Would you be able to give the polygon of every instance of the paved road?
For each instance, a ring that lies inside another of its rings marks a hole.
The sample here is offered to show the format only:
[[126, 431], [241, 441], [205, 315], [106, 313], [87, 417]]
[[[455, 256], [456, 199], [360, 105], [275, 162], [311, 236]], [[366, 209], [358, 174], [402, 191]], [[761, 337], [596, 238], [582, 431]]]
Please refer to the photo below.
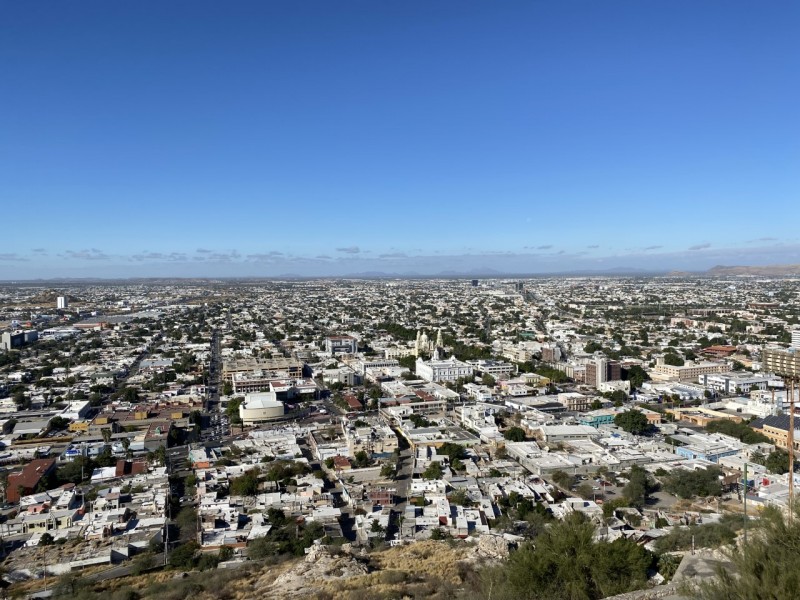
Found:
[[212, 334], [211, 345], [211, 354], [209, 364], [209, 379], [208, 384], [209, 390], [206, 409], [209, 413], [216, 413], [219, 409], [219, 394], [221, 382], [221, 351], [220, 347], [221, 343], [220, 335], [219, 331], [214, 330]]
[[[84, 576], [82, 578], [95, 582], [104, 581], [127, 576], [131, 574], [134, 566], [129, 562], [125, 563], [103, 571]], [[163, 552], [153, 556], [153, 565], [163, 565], [164, 559], [164, 555]]]
[[415, 459], [412, 449], [408, 447], [403, 437], [396, 432], [400, 441], [401, 445], [400, 455], [398, 461], [398, 471], [395, 480], [396, 495], [398, 501], [393, 510], [393, 522], [390, 527], [389, 534], [400, 533], [400, 535], [396, 535], [394, 539], [399, 539], [402, 537], [398, 520], [398, 518], [404, 515], [408, 501], [409, 492], [412, 478]]

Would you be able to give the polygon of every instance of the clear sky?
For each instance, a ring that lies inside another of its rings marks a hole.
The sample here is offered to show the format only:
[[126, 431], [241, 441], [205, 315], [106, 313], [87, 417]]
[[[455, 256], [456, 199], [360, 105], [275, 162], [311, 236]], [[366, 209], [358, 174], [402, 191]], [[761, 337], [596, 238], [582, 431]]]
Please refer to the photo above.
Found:
[[35, 1], [1, 0], [0, 5], [0, 190], [4, 225], [0, 245], [0, 279], [106, 276], [332, 275], [375, 271], [430, 274], [448, 271], [552, 272], [561, 270], [622, 268], [704, 269], [717, 264], [800, 263], [800, 3], [793, 1], [680, 0], [405, 1]]

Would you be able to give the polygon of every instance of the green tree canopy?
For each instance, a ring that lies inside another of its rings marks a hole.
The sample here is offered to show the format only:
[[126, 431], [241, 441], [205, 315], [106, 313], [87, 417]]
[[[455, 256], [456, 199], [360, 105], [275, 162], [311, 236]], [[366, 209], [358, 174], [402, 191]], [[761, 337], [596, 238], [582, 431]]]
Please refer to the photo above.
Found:
[[685, 362], [683, 358], [672, 352], [667, 352], [664, 356], [664, 363], [668, 365], [677, 366], [684, 366]]
[[646, 371], [640, 365], [634, 365], [624, 371], [623, 378], [630, 381], [632, 389], [640, 388], [646, 380], [650, 380], [650, 378]]
[[422, 474], [423, 479], [430, 480], [434, 480], [441, 479], [443, 475], [443, 470], [439, 461], [432, 461]]
[[534, 544], [527, 542], [509, 557], [506, 565], [489, 570], [483, 587], [495, 589], [496, 597], [538, 600], [594, 600], [644, 587], [647, 582], [647, 572], [654, 562], [654, 555], [624, 537], [610, 543], [593, 541], [594, 527], [582, 514], [575, 513], [541, 531]]
[[623, 489], [623, 496], [631, 506], [641, 508], [646, 505], [649, 495], [656, 489], [656, 485], [646, 470], [636, 464], [631, 468], [628, 479], [630, 479]]
[[664, 489], [669, 492], [685, 499], [701, 496], [719, 496], [723, 493], [720, 478], [723, 472], [717, 467], [710, 467], [706, 469], [691, 470], [677, 469], [664, 478]]
[[513, 426], [506, 430], [503, 435], [505, 439], [510, 441], [517, 442], [521, 442], [525, 441], [525, 431], [519, 427]]
[[652, 428], [646, 416], [639, 410], [632, 409], [620, 413], [615, 416], [614, 420], [614, 424], [630, 434], [641, 435], [648, 433]]
[[751, 533], [746, 551], [735, 550], [728, 553], [733, 566], [731, 570], [721, 570], [714, 579], [697, 582], [695, 588], [690, 591], [690, 596], [698, 600], [761, 600], [765, 598], [786, 599], [800, 598], [800, 554], [797, 550], [800, 545], [800, 520], [796, 517], [791, 522], [777, 509], [769, 507], [763, 511], [757, 530]]

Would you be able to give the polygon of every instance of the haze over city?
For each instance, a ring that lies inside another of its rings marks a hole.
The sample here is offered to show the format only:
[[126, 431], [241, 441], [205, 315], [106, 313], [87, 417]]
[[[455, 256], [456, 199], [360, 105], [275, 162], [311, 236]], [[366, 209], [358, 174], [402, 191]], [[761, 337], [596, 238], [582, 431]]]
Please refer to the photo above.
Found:
[[4, 66], [0, 120], [0, 190], [8, 224], [0, 249], [0, 279], [76, 277], [327, 276], [379, 273], [406, 275], [702, 270], [718, 265], [800, 263], [796, 225], [800, 164], [798, 103], [800, 59], [795, 25], [800, 9], [791, 2], [403, 2], [236, 2], [186, 2], [13, 2], [0, 7], [0, 53]]

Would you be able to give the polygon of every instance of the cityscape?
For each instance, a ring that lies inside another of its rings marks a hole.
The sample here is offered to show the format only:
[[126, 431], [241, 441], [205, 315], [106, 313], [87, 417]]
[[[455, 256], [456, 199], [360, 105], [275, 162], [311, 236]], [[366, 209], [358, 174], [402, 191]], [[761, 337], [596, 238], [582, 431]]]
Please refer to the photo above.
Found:
[[[221, 281], [60, 286], [20, 285], [2, 288], [2, 320], [3, 534], [6, 580], [26, 590], [44, 589], [46, 576], [101, 583], [164, 568], [226, 569], [226, 574], [270, 556], [306, 556], [262, 590], [273, 597], [303, 597], [324, 592], [331, 583], [325, 569], [336, 568], [356, 579], [368, 577], [372, 552], [450, 540], [453, 562], [501, 560], [543, 527], [581, 515], [604, 543], [630, 539], [638, 551], [656, 556], [661, 581], [678, 578], [683, 562], [709, 560], [700, 550], [731, 542], [766, 507], [786, 508], [792, 499], [791, 457], [793, 409], [800, 393], [800, 285], [795, 277], [652, 278], [567, 277], [523, 279], [321, 280], [232, 283]], [[645, 577], [636, 583], [643, 588], [657, 584]]]
[[0, 253], [0, 596], [20, 600], [795, 600], [800, 597], [800, 514], [798, 465], [800, 384], [800, 154], [798, 4], [783, 0], [758, 5], [740, 0], [505, 2], [439, 0], [426, 2], [149, 0], [130, 1], [0, 2], [0, 54], [3, 66], [0, 120], [0, 191], [6, 224]]

